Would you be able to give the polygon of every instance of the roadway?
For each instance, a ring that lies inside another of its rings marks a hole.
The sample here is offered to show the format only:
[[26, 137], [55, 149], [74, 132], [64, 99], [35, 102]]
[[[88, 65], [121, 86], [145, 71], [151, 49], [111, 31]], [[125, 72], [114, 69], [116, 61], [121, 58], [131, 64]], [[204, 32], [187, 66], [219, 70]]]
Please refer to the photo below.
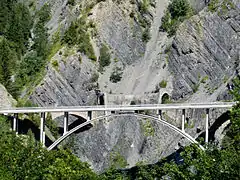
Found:
[[236, 102], [213, 102], [211, 103], [199, 103], [191, 104], [187, 103], [177, 104], [179, 103], [173, 104], [151, 104], [131, 105], [107, 105], [100, 106], [102, 105], [94, 106], [71, 106], [51, 107], [26, 107], [16, 108], [0, 109], [0, 114], [15, 113], [31, 113], [62, 112], [77, 112], [98, 111], [131, 111], [140, 110], [138, 111], [145, 110], [162, 110], [193, 109], [203, 109], [220, 108], [224, 108], [228, 109], [232, 107], [235, 103]]

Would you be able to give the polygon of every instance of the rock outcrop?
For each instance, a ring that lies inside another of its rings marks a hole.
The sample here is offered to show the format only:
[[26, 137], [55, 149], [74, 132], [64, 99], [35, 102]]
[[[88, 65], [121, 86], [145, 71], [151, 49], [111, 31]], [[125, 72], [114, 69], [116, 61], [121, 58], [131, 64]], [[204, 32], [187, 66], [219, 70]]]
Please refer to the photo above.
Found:
[[[75, 53], [77, 54], [70, 56], [66, 59], [61, 53], [54, 56], [55, 60], [49, 65], [47, 69], [47, 73], [42, 83], [37, 87], [35, 91], [31, 96], [31, 100], [35, 103], [41, 106], [67, 106], [88, 105], [92, 105], [97, 103], [96, 95], [94, 89], [98, 88], [97, 87], [97, 80], [98, 76], [96, 75], [96, 71], [94, 65], [89, 59], [84, 56], [81, 58], [80, 54]], [[61, 60], [64, 58], [65, 60]]]
[[183, 23], [180, 27], [173, 41], [169, 58], [169, 70], [173, 72], [175, 77], [173, 83], [174, 90], [173, 91], [173, 99], [178, 100], [181, 98], [187, 97], [198, 90], [199, 86], [205, 86], [203, 91], [208, 92], [209, 96], [223, 84], [224, 84], [236, 74], [236, 70], [239, 65], [240, 59], [240, 13], [239, 9], [235, 7], [224, 13], [220, 9], [218, 12], [212, 13], [206, 9]]
[[[145, 51], [145, 44], [142, 40], [142, 30], [141, 26], [136, 22], [140, 20], [135, 19], [135, 20], [130, 17], [131, 9], [132, 9], [133, 13], [136, 5], [131, 4], [130, 1], [123, 1], [120, 5], [116, 3], [109, 1], [99, 3], [94, 9], [92, 17], [98, 25], [99, 33], [99, 38], [110, 46], [115, 56], [125, 64], [131, 64], [140, 59], [142, 55]], [[142, 17], [140, 13], [138, 18], [144, 21], [143, 17]]]
[[0, 108], [8, 108], [16, 106], [17, 102], [16, 101], [7, 91], [5, 87], [1, 84], [0, 85]]

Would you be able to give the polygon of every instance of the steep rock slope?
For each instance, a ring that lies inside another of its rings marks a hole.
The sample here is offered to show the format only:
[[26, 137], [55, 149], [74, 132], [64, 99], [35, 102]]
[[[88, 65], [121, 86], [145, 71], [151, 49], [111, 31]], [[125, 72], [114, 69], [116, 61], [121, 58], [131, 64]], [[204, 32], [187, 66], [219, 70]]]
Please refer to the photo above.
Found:
[[[38, 86], [33, 94], [32, 93], [31, 99], [33, 102], [41, 106], [56, 106], [60, 105], [62, 106], [87, 105], [91, 105], [96, 104], [96, 97], [94, 89], [96, 89], [97, 85], [96, 81], [97, 76], [96, 74], [95, 65], [89, 61], [89, 59], [84, 56], [82, 58], [76, 51], [75, 54], [66, 58], [62, 55], [58, 54], [54, 56], [55, 60], [54, 61], [57, 65], [54, 66], [54, 63], [49, 65], [47, 69], [47, 73], [44, 79], [43, 83]], [[63, 48], [62, 52], [64, 53], [65, 51]], [[64, 61], [61, 59], [65, 59]]]
[[[219, 12], [211, 13], [206, 9], [181, 25], [173, 41], [169, 58], [169, 70], [174, 73], [174, 82], [173, 99], [179, 99], [188, 96], [192, 93], [197, 91], [199, 86], [202, 86], [201, 90], [201, 94], [207, 95], [208, 97], [223, 84], [226, 84], [227, 80], [236, 74], [240, 60], [239, 51], [240, 53], [240, 13], [239, 9], [236, 7], [224, 13], [220, 9]], [[215, 101], [217, 99], [215, 94], [215, 100], [212, 95], [211, 101]]]
[[[94, 48], [94, 52], [99, 62], [100, 53], [99, 53], [101, 45], [105, 44], [109, 47], [111, 55], [111, 65], [104, 70], [103, 77], [107, 76], [105, 79], [109, 82], [110, 73], [116, 67], [124, 68], [142, 58], [145, 51], [145, 44], [142, 39], [143, 34], [151, 22], [151, 14], [154, 13], [154, 6], [149, 4], [149, 10], [143, 15], [138, 12], [139, 4], [138, 0], [132, 4], [128, 0], [120, 3], [114, 2], [111, 0], [96, 3], [96, 1], [76, 1], [74, 6], [69, 5], [67, 1], [52, 1], [40, 1], [37, 3], [40, 8], [43, 3], [49, 3], [50, 7], [52, 7], [52, 17], [48, 24], [49, 32], [52, 37], [58, 30], [62, 36], [71, 23], [73, 21], [86, 9], [91, 8], [87, 15], [87, 22], [93, 22], [97, 29], [97, 35], [91, 36], [91, 42]], [[71, 74], [73, 75], [71, 69], [76, 68], [81, 70], [75, 76], [79, 76], [83, 69], [85, 72], [89, 73], [89, 76], [94, 76], [94, 71], [90, 71], [85, 68], [77, 67], [83, 65], [77, 64], [69, 63], [67, 59], [63, 57], [60, 60], [57, 55], [51, 60], [53, 61], [58, 60], [59, 64], [68, 63], [72, 67], [62, 70], [60, 67], [60, 73], [58, 72], [49, 64], [47, 74], [41, 84], [36, 88], [36, 92], [31, 96], [34, 102], [40, 105], [83, 105], [83, 101], [76, 96], [76, 100], [64, 101], [64, 103], [57, 103], [57, 97], [51, 93], [53, 91], [45, 89], [45, 84], [50, 84], [51, 79], [55, 81], [62, 81], [66, 79], [65, 75], [63, 75], [63, 70], [67, 74]], [[84, 94], [83, 91], [89, 91], [84, 87], [82, 92], [81, 88], [73, 90], [76, 92], [73, 92], [68, 88], [71, 92], [64, 94], [61, 86], [56, 85], [54, 87], [55, 91], [61, 92], [60, 99], [64, 96], [70, 99], [72, 98], [70, 94], [78, 93], [79, 94]], [[84, 59], [87, 64], [93, 64], [91, 68], [97, 70], [98, 68], [98, 64], [88, 59], [87, 63], [87, 57], [81, 53], [77, 56], [72, 56], [75, 62], [79, 59]], [[73, 82], [82, 86], [82, 82], [76, 82], [74, 76], [70, 77], [69, 75], [67, 82], [69, 83], [65, 86], [70, 86]], [[100, 80], [99, 85], [102, 91], [109, 90], [109, 88], [101, 88], [106, 85]], [[137, 13], [134, 17], [130, 17], [131, 13]], [[52, 76], [52, 74], [58, 74], [58, 76]], [[82, 77], [84, 80], [84, 71]], [[39, 98], [39, 94], [41, 94], [41, 98]], [[88, 102], [88, 100], [84, 100], [84, 102]]]
[[166, 139], [169, 142], [175, 142], [180, 140], [181, 138], [178, 134], [172, 131], [169, 131], [169, 129], [155, 122], [147, 121], [140, 121], [136, 118], [132, 117], [121, 117], [117, 118], [114, 118], [114, 120], [108, 119], [109, 122], [101, 121], [95, 125], [92, 129], [72, 136], [78, 140], [74, 143], [72, 148], [74, 152], [81, 160], [86, 161], [92, 166], [95, 171], [101, 172], [107, 169], [111, 166], [116, 166], [120, 168], [131, 167], [137, 165], [135, 164], [141, 162], [146, 163], [156, 163], [160, 158], [165, 157], [175, 150], [175, 148], [178, 148], [176, 143], [165, 143]]
[[0, 108], [8, 108], [16, 106], [16, 100], [14, 100], [12, 96], [9, 94], [4, 86], [0, 84], [0, 98], [1, 96], [0, 101]]

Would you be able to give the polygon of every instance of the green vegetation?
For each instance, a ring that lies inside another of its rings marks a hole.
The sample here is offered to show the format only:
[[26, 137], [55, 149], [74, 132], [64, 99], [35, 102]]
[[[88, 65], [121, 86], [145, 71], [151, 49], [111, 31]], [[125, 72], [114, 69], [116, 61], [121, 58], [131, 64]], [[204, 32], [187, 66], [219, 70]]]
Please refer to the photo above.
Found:
[[122, 69], [119, 67], [115, 67], [110, 77], [110, 81], [114, 83], [115, 83], [119, 82], [122, 78], [122, 73], [123, 75]]
[[232, 1], [228, 0], [218, 1], [220, 0], [211, 0], [209, 4], [208, 5], [208, 10], [213, 13], [218, 11], [218, 15], [225, 15], [228, 11], [229, 10], [234, 9], [235, 7], [235, 6]]
[[139, 10], [142, 14], [147, 13], [150, 3], [149, 0], [141, 0], [143, 1], [139, 1]]
[[34, 138], [30, 132], [28, 136], [17, 136], [12, 132], [9, 131], [9, 125], [6, 120], [6, 118], [0, 117], [0, 154], [1, 158], [0, 165], [0, 178], [3, 179], [83, 179], [87, 180], [92, 179], [97, 179], [96, 174], [91, 170], [87, 164], [82, 162], [68, 150], [48, 151], [44, 148], [43, 149], [39, 143], [35, 142]]
[[75, 0], [68, 0], [67, 5], [69, 5], [74, 6], [75, 4]]
[[208, 5], [208, 10], [212, 12], [212, 13], [217, 11], [218, 6], [219, 4], [219, 0], [211, 0], [209, 4]]
[[32, 18], [28, 9], [23, 3], [17, 3], [16, 1], [12, 1], [2, 0], [0, 3], [1, 8], [0, 11], [0, 83], [2, 83], [12, 95], [18, 94], [18, 85], [12, 81], [12, 77], [19, 71], [18, 64], [21, 63], [21, 56], [27, 51], [28, 45], [28, 40], [31, 35], [30, 31], [33, 25]]
[[59, 71], [59, 64], [57, 60], [53, 60], [52, 63], [52, 65], [56, 71]]
[[46, 122], [46, 126], [47, 126], [54, 137], [57, 138], [59, 137], [58, 127], [56, 122], [52, 119], [52, 117], [50, 113], [47, 113]]
[[176, 30], [180, 23], [191, 16], [192, 16], [193, 12], [193, 11], [188, 1], [186, 0], [172, 0], [167, 9], [164, 16], [163, 15], [161, 29], [164, 31], [169, 32], [167, 33], [171, 36], [175, 34]]
[[150, 25], [150, 23], [148, 19], [140, 14], [139, 12], [137, 15], [138, 22], [142, 28], [148, 28]]
[[162, 104], [167, 104], [171, 103], [171, 101], [170, 97], [166, 92], [162, 97]]
[[52, 35], [52, 37], [49, 47], [50, 45], [50, 51], [48, 57], [49, 62], [55, 54], [63, 47], [61, 43], [60, 28], [62, 27], [59, 27], [57, 31]]
[[201, 79], [201, 83], [206, 83], [209, 78], [210, 77], [206, 76]]
[[[141, 37], [143, 42], [145, 42], [145, 43], [149, 41], [151, 37], [150, 32], [150, 31], [149, 27], [151, 26], [151, 22], [146, 18], [145, 14], [148, 13], [149, 6], [151, 5], [150, 1], [148, 0], [141, 0], [143, 1], [139, 1], [138, 6], [139, 10], [135, 12], [136, 11], [132, 11], [130, 14], [130, 17], [136, 19], [133, 17], [136, 17], [138, 23], [142, 28], [142, 37]], [[130, 3], [134, 4], [135, 2], [133, 1]], [[133, 36], [135, 37], [136, 35], [134, 32]]]
[[100, 72], [103, 71], [103, 68], [110, 65], [111, 61], [111, 56], [109, 52], [109, 49], [104, 43], [100, 49], [100, 53], [99, 64], [99, 68]]
[[[10, 93], [16, 98], [18, 97], [20, 92], [23, 87], [29, 85], [30, 82], [36, 81], [36, 79], [42, 72], [46, 64], [46, 56], [48, 52], [48, 36], [45, 24], [49, 19], [50, 10], [48, 6], [44, 5], [35, 15], [36, 20], [33, 24], [33, 18], [30, 13], [28, 7], [21, 3], [17, 3], [16, 1], [6, 1], [4, 0], [0, 2], [2, 7], [0, 11], [1, 18], [0, 23], [0, 41], [1, 51], [0, 60], [1, 64], [0, 69], [0, 83], [4, 84]], [[33, 43], [30, 43], [29, 38], [31, 38], [31, 29], [33, 30], [34, 38], [32, 39]]]
[[99, 75], [97, 72], [94, 72], [92, 75], [90, 82], [92, 82], [93, 83], [98, 81]]
[[159, 84], [159, 87], [162, 88], [166, 88], [167, 86], [167, 81], [166, 80], [162, 80]]
[[192, 86], [193, 93], [196, 93], [198, 91], [200, 84], [201, 83], [197, 83]]
[[225, 84], [228, 80], [229, 78], [226, 74], [223, 79], [223, 81]]
[[149, 27], [145, 28], [142, 34], [142, 38], [143, 42], [148, 42], [149, 41], [151, 37], [149, 28], [147, 28]]
[[194, 128], [195, 124], [193, 123], [196, 121], [192, 121], [189, 125], [189, 123], [185, 123], [184, 126], [186, 128]]
[[16, 69], [17, 57], [17, 55], [15, 51], [11, 49], [10, 44], [4, 37], [0, 39], [0, 83], [1, 83], [9, 90], [11, 90], [12, 83], [11, 81], [11, 77]]
[[90, 35], [88, 32], [88, 25], [86, 21], [86, 15], [84, 15], [80, 17], [80, 18], [73, 22], [71, 24], [67, 31], [66, 31], [62, 40], [62, 42], [68, 44], [69, 46], [73, 46], [76, 45], [78, 49], [78, 50], [86, 55], [92, 60], [96, 61], [96, 59], [97, 59], [95, 55], [94, 50], [91, 43]]
[[145, 122], [142, 122], [142, 128], [145, 136], [154, 136], [155, 130], [152, 125], [151, 121], [148, 119], [147, 118]]
[[111, 152], [110, 155], [110, 160], [111, 168], [125, 168], [128, 164], [125, 158], [118, 152]]

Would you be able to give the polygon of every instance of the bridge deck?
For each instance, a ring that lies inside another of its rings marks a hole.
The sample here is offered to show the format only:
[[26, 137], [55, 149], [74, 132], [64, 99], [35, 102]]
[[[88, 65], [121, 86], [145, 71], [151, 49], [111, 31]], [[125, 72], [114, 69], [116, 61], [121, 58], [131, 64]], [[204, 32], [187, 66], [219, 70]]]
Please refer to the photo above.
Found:
[[9, 113], [33, 113], [54, 112], [76, 112], [97, 111], [124, 111], [145, 110], [166, 110], [187, 109], [195, 109], [226, 108], [230, 108], [236, 103], [234, 102], [214, 102], [212, 103], [204, 103], [186, 104], [188, 103], [182, 104], [148, 104], [121, 106], [123, 105], [114, 105], [104, 106], [106, 105], [100, 106], [72, 106], [52, 107], [30, 107], [16, 108], [4, 109], [0, 109], [0, 114]]

